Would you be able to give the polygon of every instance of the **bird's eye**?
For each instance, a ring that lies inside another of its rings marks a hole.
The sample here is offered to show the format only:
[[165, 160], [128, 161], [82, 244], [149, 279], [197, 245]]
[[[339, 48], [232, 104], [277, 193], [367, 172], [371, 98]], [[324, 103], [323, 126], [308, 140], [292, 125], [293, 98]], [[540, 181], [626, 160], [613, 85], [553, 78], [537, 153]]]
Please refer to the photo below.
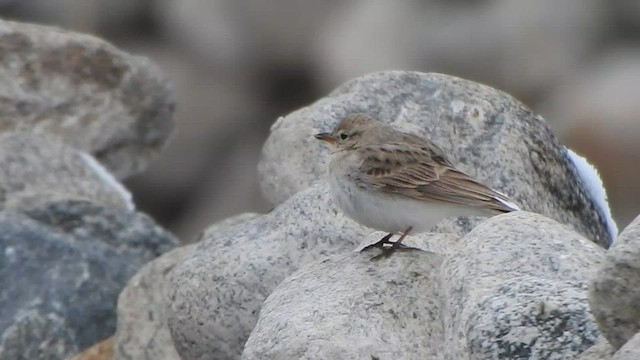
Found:
[[348, 135], [344, 133], [342, 133], [341, 135], [340, 133], [340, 138], [343, 140], [347, 139]]

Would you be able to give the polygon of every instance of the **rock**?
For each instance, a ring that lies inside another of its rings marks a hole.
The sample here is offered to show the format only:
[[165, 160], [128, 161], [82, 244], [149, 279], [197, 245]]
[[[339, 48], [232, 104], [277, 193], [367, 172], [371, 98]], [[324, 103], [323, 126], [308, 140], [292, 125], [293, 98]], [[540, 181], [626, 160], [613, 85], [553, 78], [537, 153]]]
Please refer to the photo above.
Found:
[[494, 217], [483, 222], [462, 238], [456, 252], [446, 257], [441, 270], [446, 306], [444, 313], [446, 359], [527, 358], [565, 359], [575, 356], [601, 339], [595, 321], [588, 311], [586, 284], [603, 256], [604, 250], [561, 224], [537, 214], [522, 212], [515, 212]]
[[112, 336], [94, 345], [88, 349], [70, 359], [71, 360], [113, 360], [113, 355], [114, 337]]
[[[120, 294], [118, 301], [118, 323], [115, 338], [115, 355], [113, 359], [148, 359], [181, 360], [175, 349], [167, 324], [165, 312], [167, 306], [168, 290], [168, 283], [167, 279], [172, 269], [186, 258], [192, 254], [196, 244], [185, 246], [177, 248], [146, 264], [136, 275], [131, 278], [124, 289]], [[203, 233], [202, 238], [208, 238], [230, 226], [255, 218], [257, 214], [246, 213], [225, 220], [210, 227]]]
[[7, 210], [0, 212], [0, 253], [4, 257], [0, 264], [0, 325], [0, 359], [66, 358], [113, 334], [116, 323], [115, 313], [117, 297], [128, 279], [146, 262], [176, 245], [177, 241], [144, 215], [130, 211], [102, 206], [84, 201], [58, 201], [19, 213]]
[[605, 259], [593, 278], [589, 290], [589, 299], [592, 311], [602, 332], [614, 348], [618, 349], [633, 337], [636, 333], [640, 332], [640, 215], [628, 227], [624, 229], [617, 240], [607, 253]]
[[610, 360], [612, 357], [615, 351], [609, 342], [604, 339], [580, 354], [576, 359], [579, 360]]
[[38, 207], [43, 204], [55, 200], [84, 200], [111, 207], [132, 210], [134, 206], [131, 200], [131, 196], [91, 155], [83, 153], [55, 140], [26, 133], [0, 133], [0, 209], [9, 209], [20, 211]]
[[[246, 360], [262, 359], [437, 359], [443, 348], [442, 338], [443, 334], [441, 292], [442, 286], [439, 275], [442, 259], [438, 254], [417, 250], [401, 251], [379, 261], [370, 261], [373, 251], [335, 255], [303, 267], [283, 281], [269, 296], [263, 305], [257, 325], [246, 343], [242, 358]], [[433, 234], [434, 241], [445, 240], [441, 234]]]
[[488, 185], [506, 194], [523, 209], [539, 213], [573, 228], [599, 245], [606, 247], [613, 241], [611, 229], [608, 225], [606, 211], [597, 205], [565, 149], [558, 141], [542, 118], [508, 95], [486, 86], [446, 75], [411, 72], [389, 71], [369, 75], [350, 81], [315, 103], [277, 120], [263, 148], [259, 171], [263, 193], [274, 204], [280, 203], [292, 195], [325, 177], [329, 149], [313, 137], [315, 133], [329, 130], [347, 114], [357, 112], [368, 113], [398, 129], [429, 138], [442, 148], [459, 168]]
[[167, 320], [176, 349], [183, 359], [226, 359], [239, 357], [244, 344], [255, 324], [263, 301], [279, 283], [301, 265], [324, 257], [331, 254], [349, 252], [356, 246], [367, 231], [349, 219], [342, 216], [332, 202], [328, 187], [324, 185], [318, 185], [301, 192], [276, 208], [268, 214], [220, 231], [210, 232], [199, 243], [194, 252], [172, 271], [170, 278]]
[[162, 73], [145, 58], [128, 55], [109, 44], [92, 36], [64, 31], [55, 28], [4, 21], [0, 21], [0, 78], [5, 79], [0, 85], [0, 121], [3, 125], [0, 131], [4, 132], [22, 130], [55, 136], [72, 146], [93, 155], [120, 179], [143, 170], [152, 156], [163, 147], [173, 128], [171, 118], [174, 108], [174, 95]]
[[[305, 267], [284, 280], [265, 301], [257, 324], [245, 346], [244, 359], [345, 358], [415, 358], [456, 359], [531, 358], [558, 359], [573, 358], [599, 342], [605, 342], [588, 307], [585, 284], [604, 254], [604, 250], [561, 224], [537, 214], [518, 212], [494, 217], [481, 223], [460, 240], [449, 234], [424, 234], [408, 237], [406, 245], [435, 253], [407, 249], [377, 262], [369, 261], [374, 250], [359, 254], [333, 256]], [[363, 245], [379, 240], [381, 233], [373, 233]]]
[[640, 333], [635, 335], [616, 352], [611, 360], [635, 360], [640, 359]]

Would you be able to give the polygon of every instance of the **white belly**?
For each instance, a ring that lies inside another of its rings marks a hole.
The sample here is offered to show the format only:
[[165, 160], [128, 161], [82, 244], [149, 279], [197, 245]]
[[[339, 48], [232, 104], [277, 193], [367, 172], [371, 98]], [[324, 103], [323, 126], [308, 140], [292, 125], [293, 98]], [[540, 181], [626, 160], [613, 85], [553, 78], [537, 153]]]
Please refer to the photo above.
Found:
[[479, 215], [487, 214], [474, 208], [439, 202], [427, 202], [379, 192], [367, 191], [356, 185], [352, 180], [333, 172], [330, 176], [330, 183], [333, 199], [344, 213], [362, 225], [391, 233], [399, 233], [405, 231], [408, 227], [413, 227], [413, 232], [422, 232], [427, 231], [443, 219], [449, 217]]

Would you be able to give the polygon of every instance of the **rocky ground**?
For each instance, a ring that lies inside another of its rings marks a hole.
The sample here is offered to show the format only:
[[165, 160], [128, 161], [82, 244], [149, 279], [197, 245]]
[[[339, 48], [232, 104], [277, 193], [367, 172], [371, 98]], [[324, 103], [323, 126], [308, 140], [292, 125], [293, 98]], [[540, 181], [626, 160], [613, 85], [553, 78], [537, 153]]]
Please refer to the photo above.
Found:
[[[146, 169], [152, 159], [161, 153], [173, 131], [174, 91], [163, 73], [148, 59], [127, 53], [95, 37], [48, 27], [0, 20], [0, 80], [0, 139], [0, 285], [0, 359], [300, 359], [460, 359], [518, 358], [523, 359], [634, 359], [640, 357], [640, 217], [618, 232], [596, 172], [560, 142], [545, 120], [509, 94], [468, 80], [440, 74], [403, 71], [376, 72], [352, 79], [310, 104], [275, 120], [263, 145], [256, 178], [272, 210], [266, 213], [244, 213], [207, 227], [196, 239], [179, 241], [138, 208], [121, 181]], [[411, 248], [379, 261], [370, 261], [378, 250], [360, 250], [383, 236], [344, 217], [332, 201], [326, 181], [327, 149], [311, 135], [331, 128], [339, 119], [352, 112], [367, 112], [397, 128], [434, 139], [461, 169], [510, 196], [524, 211], [487, 218], [446, 219], [429, 232], [406, 239]]]

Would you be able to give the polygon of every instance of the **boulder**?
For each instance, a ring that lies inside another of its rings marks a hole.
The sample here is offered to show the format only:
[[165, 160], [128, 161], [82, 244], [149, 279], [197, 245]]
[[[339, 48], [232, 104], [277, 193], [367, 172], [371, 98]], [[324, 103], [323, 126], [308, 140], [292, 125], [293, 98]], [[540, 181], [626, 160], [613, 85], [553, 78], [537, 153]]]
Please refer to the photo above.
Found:
[[5, 254], [0, 264], [0, 338], [0, 359], [66, 358], [112, 335], [115, 330], [117, 297], [127, 281], [143, 264], [176, 245], [177, 241], [145, 215], [127, 210], [106, 207], [85, 201], [69, 200], [48, 203], [36, 208], [20, 213], [7, 210], [0, 212], [0, 254]]
[[368, 75], [349, 81], [315, 103], [278, 119], [272, 126], [270, 135], [263, 148], [259, 169], [261, 186], [266, 197], [274, 204], [280, 203], [294, 194], [326, 177], [329, 150], [326, 145], [314, 138], [314, 134], [332, 129], [338, 121], [350, 113], [365, 112], [397, 128], [430, 139], [442, 148], [457, 167], [488, 185], [506, 194], [523, 209], [541, 214], [571, 227], [601, 246], [609, 247], [618, 232], [606, 208], [602, 206], [586, 180], [592, 177], [574, 163], [575, 157], [563, 147], [542, 118], [509, 95], [481, 84], [446, 75], [398, 71], [388, 71]]
[[350, 252], [369, 231], [342, 215], [332, 202], [328, 187], [324, 184], [311, 187], [278, 206], [270, 213], [219, 231], [207, 231], [192, 253], [173, 269], [170, 275], [167, 320], [176, 349], [183, 359], [236, 359], [240, 357], [245, 342], [256, 323], [262, 303], [279, 283], [303, 264], [320, 259], [332, 254]]
[[146, 167], [151, 157], [163, 147], [173, 129], [174, 94], [162, 72], [146, 58], [130, 55], [95, 37], [48, 27], [0, 20], [0, 78], [5, 80], [0, 83], [0, 132], [25, 130], [37, 134], [43, 134], [57, 137], [73, 147], [93, 155], [120, 179], [141, 171]]
[[614, 348], [618, 349], [622, 346], [640, 331], [640, 216], [637, 216], [621, 233], [618, 239], [608, 251], [602, 264], [594, 275], [589, 288], [589, 298], [591, 310], [598, 321], [599, 326], [605, 336]]
[[[168, 278], [173, 268], [193, 253], [196, 243], [174, 249], [146, 264], [131, 278], [118, 298], [118, 321], [114, 347], [114, 360], [130, 360], [146, 359], [181, 360], [175, 349], [167, 324], [165, 310], [166, 312], [169, 285]], [[258, 216], [257, 214], [248, 213], [238, 215], [215, 224], [206, 229], [200, 237], [204, 239], [212, 236], [228, 227], [247, 221]]]

